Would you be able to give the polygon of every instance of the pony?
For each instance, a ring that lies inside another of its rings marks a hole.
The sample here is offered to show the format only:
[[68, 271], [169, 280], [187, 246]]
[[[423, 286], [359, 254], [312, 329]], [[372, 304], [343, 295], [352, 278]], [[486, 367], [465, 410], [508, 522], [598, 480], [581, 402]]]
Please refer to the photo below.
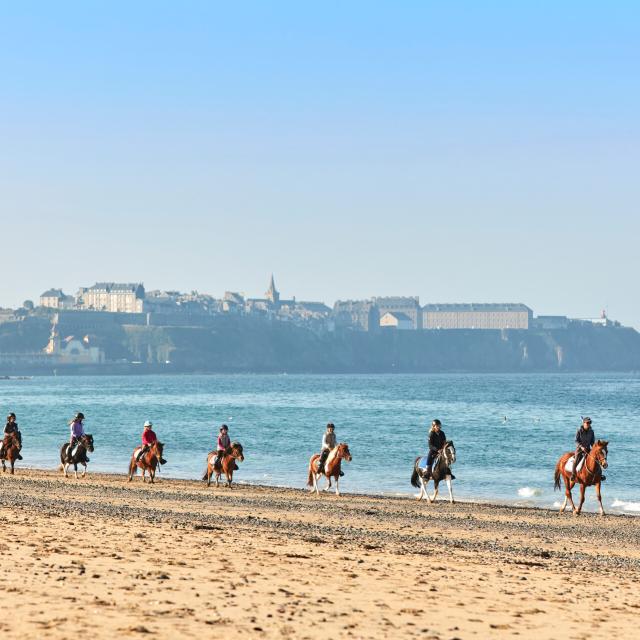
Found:
[[78, 479], [78, 464], [85, 466], [81, 477], [85, 477], [87, 472], [87, 451], [94, 452], [94, 442], [91, 434], [84, 434], [79, 439], [73, 455], [70, 462], [67, 461], [67, 451], [69, 446], [68, 442], [63, 444], [60, 451], [60, 458], [61, 462], [59, 469], [63, 471], [65, 477], [68, 477], [67, 471], [70, 464], [74, 465], [75, 478]]
[[426, 469], [420, 468], [419, 464], [423, 456], [421, 456], [415, 459], [413, 472], [411, 478], [411, 485], [421, 490], [415, 497], [419, 500], [426, 496], [430, 504], [434, 503], [438, 494], [438, 487], [440, 482], [445, 479], [448, 487], [450, 504], [454, 503], [452, 488], [451, 466], [456, 462], [456, 453], [454, 445], [452, 441], [447, 441], [444, 446], [441, 453], [437, 457], [432, 468], [432, 477], [434, 484], [434, 496], [430, 497], [427, 490], [427, 485], [430, 479], [425, 477]]
[[129, 474], [128, 481], [131, 482], [134, 474], [136, 474], [138, 468], [142, 469], [142, 475], [143, 483], [146, 482], [146, 472], [149, 472], [150, 483], [154, 483], [156, 469], [163, 459], [163, 443], [156, 440], [149, 447], [148, 451], [138, 460], [136, 460], [141, 448], [138, 447], [133, 451], [129, 466]]
[[217, 454], [216, 450], [208, 453], [207, 460], [207, 470], [204, 475], [203, 479], [207, 481], [207, 486], [211, 486], [211, 477], [215, 474], [216, 487], [218, 487], [221, 474], [224, 473], [227, 479], [226, 486], [231, 489], [234, 470], [238, 469], [236, 461], [244, 461], [243, 448], [239, 442], [233, 442], [230, 446], [226, 448], [219, 463], [215, 465]]
[[6, 472], [6, 462], [8, 461], [10, 465], [10, 473], [14, 475], [14, 465], [18, 457], [20, 450], [20, 443], [17, 434], [13, 433], [5, 435], [3, 442], [3, 455], [1, 460], [2, 466], [2, 471]]
[[331, 450], [326, 460], [324, 470], [321, 474], [318, 470], [320, 454], [315, 454], [310, 458], [308, 470], [308, 479], [307, 486], [311, 487], [311, 491], [319, 495], [318, 481], [322, 474], [327, 480], [327, 484], [323, 491], [327, 491], [332, 486], [331, 479], [335, 479], [335, 492], [336, 496], [340, 496], [339, 487], [339, 482], [342, 460], [349, 462], [353, 459], [347, 443], [340, 443]]
[[[567, 463], [575, 452], [568, 452], [562, 455], [555, 466], [555, 489], [560, 490], [560, 479], [564, 478], [565, 490], [565, 499], [560, 509], [560, 513], [563, 513], [568, 501], [571, 503], [574, 515], [579, 516], [585, 499], [585, 490], [587, 486], [595, 485], [598, 503], [601, 517], [605, 515], [601, 498], [601, 486], [602, 468], [606, 469], [608, 465], [607, 459], [608, 453], [608, 441], [598, 440], [593, 446], [590, 452], [583, 457], [584, 462], [581, 468], [577, 471], [575, 480], [571, 481], [571, 471], [566, 470]], [[574, 503], [571, 491], [576, 482], [580, 484], [580, 502], [577, 508]]]

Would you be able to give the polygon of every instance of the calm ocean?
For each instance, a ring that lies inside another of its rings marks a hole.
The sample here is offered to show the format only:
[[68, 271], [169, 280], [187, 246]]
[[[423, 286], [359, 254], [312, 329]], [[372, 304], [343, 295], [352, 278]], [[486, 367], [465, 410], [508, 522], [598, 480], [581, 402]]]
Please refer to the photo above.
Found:
[[[432, 418], [441, 418], [446, 435], [455, 442], [457, 453], [455, 492], [458, 498], [552, 507], [562, 496], [553, 490], [553, 466], [562, 452], [573, 448], [573, 437], [583, 415], [591, 415], [596, 436], [610, 440], [608, 480], [603, 484], [604, 507], [613, 512], [640, 513], [639, 438], [640, 376], [620, 374], [540, 375], [499, 375], [447, 374], [439, 375], [221, 375], [185, 376], [52, 377], [25, 380], [0, 380], [0, 410], [17, 412], [24, 440], [24, 467], [55, 468], [60, 444], [68, 437], [67, 422], [78, 409], [86, 414], [85, 429], [94, 435], [96, 450], [91, 457], [90, 471], [122, 472], [124, 478], [132, 448], [138, 443], [144, 420], [151, 419], [165, 447], [166, 464], [161, 476], [198, 479], [208, 450], [213, 448], [220, 423], [228, 423], [232, 439], [243, 443], [246, 457], [236, 477], [237, 481], [296, 487], [305, 486], [308, 457], [318, 450], [326, 423], [333, 420], [339, 440], [348, 442], [354, 458], [346, 467], [342, 487], [345, 492], [409, 495], [414, 491], [409, 482], [414, 457], [425, 451], [428, 426]], [[594, 490], [589, 488], [585, 508], [595, 510]]]

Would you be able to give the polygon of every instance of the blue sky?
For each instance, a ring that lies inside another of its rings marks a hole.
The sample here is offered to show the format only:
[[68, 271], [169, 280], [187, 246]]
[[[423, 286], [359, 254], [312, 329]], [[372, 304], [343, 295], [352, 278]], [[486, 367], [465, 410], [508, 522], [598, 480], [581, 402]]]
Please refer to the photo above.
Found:
[[261, 295], [273, 270], [282, 294], [327, 301], [391, 294], [419, 295], [423, 302], [522, 301], [541, 314], [597, 315], [602, 307], [625, 323], [640, 327], [640, 298], [637, 294], [640, 181], [637, 176], [640, 163], [640, 7], [637, 3], [563, 2], [273, 2], [26, 2], [0, 4], [0, 232], [6, 249], [1, 274], [0, 305], [16, 305], [54, 285], [70, 292], [99, 280], [143, 281], [148, 288], [196, 290], [221, 295], [227, 288]]

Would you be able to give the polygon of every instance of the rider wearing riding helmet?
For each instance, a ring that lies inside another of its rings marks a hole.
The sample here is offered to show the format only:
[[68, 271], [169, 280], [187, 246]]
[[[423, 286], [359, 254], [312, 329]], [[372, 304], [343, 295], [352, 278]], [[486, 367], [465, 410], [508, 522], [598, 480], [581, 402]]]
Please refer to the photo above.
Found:
[[[138, 462], [144, 454], [148, 452], [151, 447], [157, 440], [157, 436], [152, 429], [153, 426], [151, 422], [147, 420], [143, 426], [143, 432], [141, 438], [142, 443], [142, 447], [139, 452], [136, 458], [136, 462]], [[163, 458], [161, 458], [160, 463], [165, 464], [166, 460]]]
[[[574, 455], [574, 463], [570, 481], [575, 481], [578, 465], [582, 458], [589, 454], [595, 441], [595, 437], [594, 432], [591, 427], [592, 421], [590, 417], [584, 417], [581, 425], [578, 429], [575, 437], [576, 449]], [[601, 481], [607, 480], [603, 474], [601, 477]]]
[[[83, 420], [86, 418], [82, 412], [78, 412], [73, 419], [69, 422], [71, 437], [69, 445], [67, 449], [67, 456], [70, 462], [71, 460], [72, 452], [75, 445], [84, 434]], [[87, 456], [86, 460], [88, 463], [89, 459]]]
[[[446, 436], [441, 427], [441, 421], [438, 419], [434, 419], [429, 432], [428, 443], [429, 450], [427, 456], [427, 468], [425, 474], [427, 477], [431, 477], [433, 464], [435, 459], [445, 447], [447, 440]], [[452, 474], [450, 479], [456, 479]]]
[[228, 432], [228, 427], [225, 423], [220, 427], [219, 434], [217, 439], [216, 452], [216, 458], [214, 462], [214, 467], [218, 466], [221, 462], [222, 457], [227, 448], [231, 446], [231, 441]]
[[[18, 425], [16, 421], [16, 415], [12, 411], [7, 417], [7, 421], [4, 430], [4, 437], [12, 434], [16, 434], [17, 440], [18, 438], [19, 447], [18, 451], [20, 451], [22, 447], [22, 440]], [[0, 458], [3, 458], [5, 454], [4, 451], [4, 438], [0, 443]], [[17, 458], [19, 460], [23, 460], [22, 456], [18, 452]]]

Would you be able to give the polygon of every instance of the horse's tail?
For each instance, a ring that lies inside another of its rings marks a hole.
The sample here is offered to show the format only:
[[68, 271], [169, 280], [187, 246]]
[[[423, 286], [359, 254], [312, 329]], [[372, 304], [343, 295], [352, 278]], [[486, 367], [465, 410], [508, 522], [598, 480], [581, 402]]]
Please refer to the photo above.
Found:
[[561, 470], [561, 458], [556, 465], [555, 472], [554, 481], [555, 479], [554, 488], [555, 490], [559, 490], [560, 488]]
[[131, 460], [130, 460], [128, 472], [129, 476], [131, 476], [137, 472], [137, 466], [136, 461], [134, 456], [132, 456]]
[[414, 463], [413, 472], [411, 476], [411, 485], [417, 488], [420, 488], [419, 476], [416, 468], [416, 464], [419, 459], [417, 457]]
[[314, 459], [312, 458], [309, 464], [309, 470], [308, 477], [307, 486], [312, 487], [313, 485], [313, 465]]

